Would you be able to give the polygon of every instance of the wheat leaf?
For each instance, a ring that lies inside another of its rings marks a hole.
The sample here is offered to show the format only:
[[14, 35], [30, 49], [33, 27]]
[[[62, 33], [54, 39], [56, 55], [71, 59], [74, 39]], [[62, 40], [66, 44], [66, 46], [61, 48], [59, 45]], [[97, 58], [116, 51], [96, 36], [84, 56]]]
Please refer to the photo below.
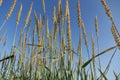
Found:
[[115, 48], [117, 47], [115, 46], [113, 47], [111, 47], [98, 54], [94, 57], [93, 57], [87, 61], [87, 62], [82, 65], [82, 68], [86, 67], [93, 59], [97, 57], [110, 51], [114, 49]]

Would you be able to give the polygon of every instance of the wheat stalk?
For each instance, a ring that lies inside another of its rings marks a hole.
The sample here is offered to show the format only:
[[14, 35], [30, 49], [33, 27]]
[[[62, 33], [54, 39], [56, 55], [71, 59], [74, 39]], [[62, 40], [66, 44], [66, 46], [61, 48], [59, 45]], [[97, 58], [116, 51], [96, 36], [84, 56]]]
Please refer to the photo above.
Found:
[[6, 30], [5, 30], [1, 38], [0, 39], [0, 44], [2, 42], [6, 34]]
[[[82, 51], [82, 33], [80, 33], [80, 36], [77, 49], [77, 53], [81, 56], [79, 56], [79, 59], [78, 64], [80, 68], [82, 64], [83, 66], [83, 62]], [[81, 71], [82, 73], [82, 70]]]
[[24, 27], [26, 27], [29, 21], [30, 16], [32, 11], [33, 3], [31, 3], [30, 8], [28, 12], [28, 14], [24, 22]]
[[2, 48], [4, 48], [4, 46], [5, 46], [8, 39], [8, 38], [7, 36], [3, 44]]
[[26, 71], [28, 71], [29, 67], [29, 59], [30, 58], [26, 57], [25, 68]]
[[[98, 35], [98, 17], [96, 15], [95, 20], [95, 30], [97, 39], [97, 43], [98, 53], [99, 55], [99, 50], [100, 50], [99, 46]], [[99, 66], [101, 70], [101, 66], [100, 57], [98, 57], [99, 62]]]
[[[81, 25], [84, 38], [85, 45], [87, 50], [88, 56], [89, 60], [90, 59], [90, 55], [88, 45], [88, 41], [85, 28], [84, 23], [83, 21], [81, 24]], [[93, 75], [92, 68], [92, 64], [90, 62], [90, 70], [92, 77]]]
[[21, 15], [22, 9], [22, 4], [21, 2], [20, 6], [17, 16], [16, 22], [16, 26], [18, 26]]
[[[93, 38], [93, 34], [91, 37], [92, 41], [92, 57], [95, 57], [95, 46], [95, 42]], [[95, 80], [97, 78], [96, 73], [96, 67], [95, 62], [95, 58], [93, 60], [93, 66], [94, 76]]]
[[19, 44], [22, 48], [23, 45], [22, 36], [22, 30], [20, 30], [20, 35]]

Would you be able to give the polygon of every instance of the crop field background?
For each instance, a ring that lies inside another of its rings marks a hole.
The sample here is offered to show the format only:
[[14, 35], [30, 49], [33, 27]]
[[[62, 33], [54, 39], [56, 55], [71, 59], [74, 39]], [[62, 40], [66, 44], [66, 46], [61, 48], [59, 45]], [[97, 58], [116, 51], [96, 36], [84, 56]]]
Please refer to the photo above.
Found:
[[0, 0], [0, 80], [120, 80], [120, 8], [120, 0]]

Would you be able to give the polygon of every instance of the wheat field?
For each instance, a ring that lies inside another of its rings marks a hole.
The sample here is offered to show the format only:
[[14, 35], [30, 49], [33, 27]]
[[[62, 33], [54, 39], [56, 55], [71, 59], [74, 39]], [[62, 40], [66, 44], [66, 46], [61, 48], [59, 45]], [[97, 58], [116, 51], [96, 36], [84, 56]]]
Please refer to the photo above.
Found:
[[[116, 72], [114, 71], [110, 72], [112, 61], [116, 58], [114, 58], [120, 50], [120, 30], [113, 17], [112, 12], [107, 3], [106, 0], [100, 0], [98, 1], [104, 11], [105, 16], [109, 22], [109, 26], [110, 34], [112, 35], [110, 39], [114, 40], [113, 41], [113, 45], [109, 45], [106, 49], [101, 47], [106, 45], [102, 44], [102, 40], [100, 34], [100, 29], [101, 25], [99, 22], [100, 15], [94, 16], [93, 19], [88, 19], [93, 22], [92, 30], [90, 34], [87, 29], [89, 25], [87, 25], [86, 20], [83, 15], [82, 10], [84, 13], [82, 6], [82, 0], [76, 0], [74, 12], [72, 12], [72, 0], [56, 0], [57, 4], [48, 4], [47, 0], [42, 0], [29, 1], [26, 3], [22, 3], [26, 1], [24, 1], [19, 3], [19, 0], [9, 0], [12, 2], [5, 8], [4, 12], [2, 5], [4, 8], [7, 3], [7, 0], [0, 0], [0, 13], [4, 14], [4, 19], [0, 17], [0, 51], [0, 80], [110, 80], [108, 74], [112, 74], [115, 80], [120, 80], [120, 71]], [[106, 66], [101, 62], [104, 61], [102, 57], [103, 55], [109, 56]], [[39, 6], [40, 11], [35, 7], [37, 2], [40, 2], [40, 8]], [[12, 26], [6, 26], [9, 22]], [[9, 32], [11, 28], [12, 28], [12, 32]], [[50, 5], [53, 5], [51, 10]], [[77, 22], [73, 21], [73, 15], [75, 21]], [[48, 12], [50, 8], [51, 12]], [[76, 24], [78, 26], [72, 26]], [[106, 30], [106, 34], [103, 36], [106, 36], [107, 32]], [[120, 66], [115, 66], [118, 68]], [[76, 13], [76, 15], [72, 14]], [[78, 34], [77, 32], [78, 29]], [[109, 43], [109, 38], [108, 40]]]

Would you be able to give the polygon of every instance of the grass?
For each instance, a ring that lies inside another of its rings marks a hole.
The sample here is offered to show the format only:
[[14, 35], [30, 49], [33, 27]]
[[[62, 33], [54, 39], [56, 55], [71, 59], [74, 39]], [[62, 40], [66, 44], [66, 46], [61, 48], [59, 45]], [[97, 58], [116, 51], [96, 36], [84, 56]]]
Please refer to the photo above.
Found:
[[[104, 80], [102, 79], [108, 80], [108, 78], [107, 74], [109, 70], [111, 62], [116, 52], [116, 50], [120, 50], [120, 34], [116, 26], [115, 25], [112, 15], [108, 6], [105, 0], [101, 0], [101, 4], [102, 3], [107, 15], [112, 23], [111, 32], [116, 43], [115, 45], [107, 49], [107, 48], [103, 51], [100, 52], [99, 48], [98, 23], [98, 19], [96, 15], [95, 20], [95, 31], [97, 39], [97, 43], [95, 43], [94, 38], [91, 34], [91, 41], [92, 45], [88, 44], [87, 33], [85, 28], [84, 23], [81, 17], [80, 5], [80, 1], [78, 0], [76, 8], [76, 10], [78, 13], [78, 23], [79, 31], [80, 33], [78, 35], [79, 39], [77, 51], [75, 51], [73, 46], [71, 33], [71, 27], [70, 23], [71, 23], [70, 19], [70, 15], [72, 15], [69, 11], [69, 4], [68, 0], [66, 0], [65, 10], [65, 14], [63, 14], [61, 0], [58, 0], [58, 12], [55, 5], [54, 8], [53, 17], [53, 21], [52, 21], [54, 26], [52, 31], [49, 30], [49, 24], [48, 19], [45, 15], [46, 11], [45, 9], [46, 9], [44, 0], [42, 0], [42, 4], [44, 15], [39, 18], [38, 17], [37, 12], [32, 10], [33, 6], [34, 6], [32, 2], [30, 5], [30, 8], [24, 22], [24, 26], [23, 30], [20, 30], [20, 36], [19, 40], [18, 45], [14, 45], [16, 39], [17, 27], [20, 23], [19, 22], [22, 17], [21, 15], [22, 13], [22, 3], [21, 3], [17, 18], [16, 19], [16, 27], [13, 42], [10, 53], [10, 56], [5, 53], [3, 58], [1, 59], [0, 60], [1, 67], [0, 68], [0, 80], [74, 80], [72, 79], [79, 80]], [[100, 60], [100, 56], [108, 53], [113, 50], [115, 50], [109, 61], [108, 65], [107, 65], [105, 70], [100, 69], [102, 66]], [[15, 7], [16, 1], [18, 0], [14, 0], [14, 1], [6, 17], [5, 22], [4, 21], [1, 27], [0, 25], [0, 30], [1, 32], [2, 28], [7, 21]], [[88, 56], [88, 61], [85, 62], [82, 55], [82, 51], [83, 49], [82, 44], [82, 40], [84, 40]], [[34, 17], [35, 25], [32, 31], [31, 30], [32, 37], [29, 38], [30, 32], [30, 25], [32, 20], [31, 19], [31, 12], [34, 12]], [[75, 63], [73, 59], [73, 58], [75, 54], [78, 58], [75, 68], [73, 68], [73, 64]], [[6, 30], [0, 39], [0, 43], [2, 42], [5, 35], [6, 35]], [[119, 74], [113, 72], [116, 79], [117, 80], [119, 80]], [[97, 56], [99, 60], [99, 67], [96, 67], [96, 61]], [[90, 57], [90, 50], [88, 46], [92, 46], [92, 57]], [[2, 5], [2, 0], [0, 0], [0, 5]], [[26, 27], [27, 31], [23, 31]], [[97, 52], [96, 53], [95, 48], [97, 48]], [[4, 43], [7, 41], [5, 39]], [[96, 74], [99, 72], [99, 75]], [[16, 54], [19, 53], [19, 55]]]

